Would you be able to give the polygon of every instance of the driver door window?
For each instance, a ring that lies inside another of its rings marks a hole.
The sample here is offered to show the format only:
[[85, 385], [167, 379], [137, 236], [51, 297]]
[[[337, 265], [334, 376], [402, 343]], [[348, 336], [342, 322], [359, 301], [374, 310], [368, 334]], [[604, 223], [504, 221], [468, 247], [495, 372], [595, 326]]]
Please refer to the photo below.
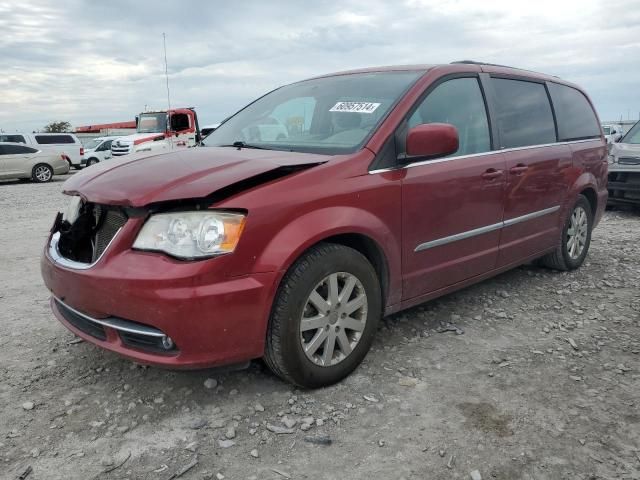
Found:
[[177, 132], [185, 130], [190, 128], [189, 119], [188, 115], [184, 114], [173, 114], [171, 117], [171, 127], [172, 131], [176, 131]]
[[436, 87], [424, 100], [410, 117], [408, 123], [410, 128], [420, 124], [437, 123], [447, 123], [457, 127], [459, 138], [459, 148], [452, 156], [459, 156], [486, 152], [491, 150], [490, 133], [484, 100], [478, 82], [477, 78], [459, 78], [444, 82]]

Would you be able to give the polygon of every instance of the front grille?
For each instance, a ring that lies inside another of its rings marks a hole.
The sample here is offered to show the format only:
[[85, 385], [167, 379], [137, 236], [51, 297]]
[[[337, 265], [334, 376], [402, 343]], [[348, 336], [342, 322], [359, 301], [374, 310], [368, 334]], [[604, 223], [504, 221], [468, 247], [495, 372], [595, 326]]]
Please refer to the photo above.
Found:
[[127, 220], [127, 216], [122, 211], [113, 209], [109, 209], [104, 212], [104, 207], [97, 205], [95, 206], [99, 219], [102, 214], [104, 216], [95, 235], [93, 242], [94, 247], [93, 250], [92, 261], [96, 261], [102, 254], [120, 228], [124, 226]]
[[86, 268], [97, 261], [105, 251], [117, 233], [126, 223], [128, 218], [124, 210], [118, 207], [82, 202], [79, 207], [77, 217], [71, 223], [58, 217], [54, 226], [54, 234], [57, 234], [56, 250], [59, 255], [70, 261], [80, 263], [79, 268]]
[[619, 157], [618, 160], [618, 164], [623, 165], [640, 165], [640, 157]]
[[131, 147], [130, 145], [124, 145], [116, 146], [112, 145], [111, 152], [113, 156], [119, 156], [126, 155], [130, 153]]
[[67, 321], [79, 330], [100, 340], [106, 340], [106, 333], [102, 325], [89, 321], [68, 308], [61, 302], [56, 300], [56, 305], [58, 310]]

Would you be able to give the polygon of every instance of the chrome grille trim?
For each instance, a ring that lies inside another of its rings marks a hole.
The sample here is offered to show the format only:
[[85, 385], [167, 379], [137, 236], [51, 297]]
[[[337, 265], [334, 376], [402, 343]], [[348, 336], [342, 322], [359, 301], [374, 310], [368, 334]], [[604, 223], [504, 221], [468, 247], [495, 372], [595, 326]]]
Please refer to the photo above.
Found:
[[118, 235], [121, 229], [118, 229], [105, 248], [99, 256], [91, 263], [85, 263], [67, 259], [66, 257], [62, 256], [58, 249], [58, 244], [60, 237], [60, 232], [57, 232], [52, 235], [49, 243], [48, 252], [49, 257], [57, 264], [66, 268], [80, 270], [85, 270], [90, 268], [97, 264]]
[[115, 317], [109, 317], [102, 319], [96, 319], [75, 309], [64, 302], [59, 298], [54, 296], [54, 301], [89, 322], [108, 327], [119, 331], [141, 335], [158, 338], [166, 337], [165, 333], [158, 329], [148, 326], [129, 321]]

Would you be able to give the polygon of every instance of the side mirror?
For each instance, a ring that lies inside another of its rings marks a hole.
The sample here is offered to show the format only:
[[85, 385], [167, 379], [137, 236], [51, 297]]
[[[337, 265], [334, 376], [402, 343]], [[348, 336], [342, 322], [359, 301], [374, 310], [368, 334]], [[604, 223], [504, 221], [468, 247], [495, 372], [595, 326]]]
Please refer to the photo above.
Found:
[[408, 156], [414, 156], [434, 158], [449, 155], [456, 152], [459, 147], [459, 139], [456, 127], [450, 124], [440, 123], [431, 123], [418, 125], [410, 129], [407, 135], [406, 144], [406, 152]]

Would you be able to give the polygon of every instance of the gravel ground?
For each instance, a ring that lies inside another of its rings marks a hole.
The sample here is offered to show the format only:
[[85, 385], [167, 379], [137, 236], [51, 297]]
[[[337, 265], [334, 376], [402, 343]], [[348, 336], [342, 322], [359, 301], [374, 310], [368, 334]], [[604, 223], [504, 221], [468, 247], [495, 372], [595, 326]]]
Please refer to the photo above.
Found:
[[[640, 479], [640, 261], [640, 216], [632, 212], [608, 212], [594, 235], [588, 260], [579, 271], [567, 274], [526, 266], [438, 300], [384, 319], [371, 353], [360, 368], [342, 384], [316, 391], [299, 391], [275, 378], [259, 361], [240, 371], [213, 370], [174, 372], [140, 366], [78, 340], [52, 317], [39, 271], [39, 257], [55, 213], [62, 205], [62, 176], [47, 185], [0, 182], [0, 269], [0, 478], [77, 479], [320, 479]], [[441, 333], [448, 321], [461, 330]]]

